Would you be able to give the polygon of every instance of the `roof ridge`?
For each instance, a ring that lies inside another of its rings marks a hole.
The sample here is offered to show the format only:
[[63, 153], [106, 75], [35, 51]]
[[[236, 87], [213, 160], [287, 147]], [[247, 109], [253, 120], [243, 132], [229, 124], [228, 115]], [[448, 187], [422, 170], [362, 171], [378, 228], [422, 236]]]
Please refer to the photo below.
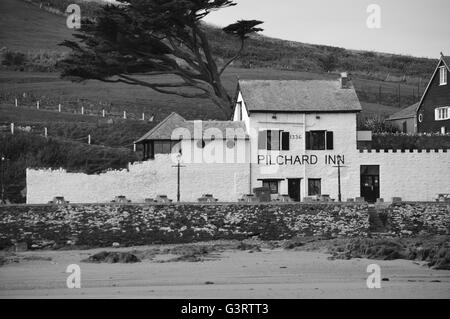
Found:
[[185, 123], [186, 121], [182, 116], [175, 112], [171, 112], [171, 114], [169, 115], [160, 122], [143, 136], [134, 142], [135, 143], [136, 143], [146, 138], [151, 135], [151, 134], [157, 130], [171, 118], [174, 116], [179, 116]]

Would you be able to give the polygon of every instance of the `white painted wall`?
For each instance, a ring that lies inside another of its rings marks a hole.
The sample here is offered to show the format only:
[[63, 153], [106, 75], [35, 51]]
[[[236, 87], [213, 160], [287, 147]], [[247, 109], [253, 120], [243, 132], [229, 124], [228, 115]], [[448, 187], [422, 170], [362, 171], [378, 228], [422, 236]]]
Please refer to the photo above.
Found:
[[[129, 170], [111, 171], [96, 175], [89, 175], [81, 173], [68, 173], [64, 170], [41, 170], [27, 169], [27, 204], [47, 203], [55, 196], [61, 196], [73, 203], [96, 203], [109, 202], [119, 195], [123, 195], [135, 202], [144, 202], [145, 198], [154, 198], [160, 194], [164, 194], [175, 201], [177, 189], [177, 168], [172, 167], [174, 163], [169, 155], [155, 155], [157, 159], [129, 165]], [[212, 194], [221, 201], [237, 201], [243, 194], [248, 192], [248, 164], [187, 164], [181, 170], [181, 201], [194, 202], [203, 194]]]
[[[301, 178], [301, 198], [307, 196], [307, 178], [322, 178], [322, 193], [337, 198], [337, 168], [332, 168], [333, 164], [325, 164], [324, 156], [329, 155], [333, 156], [344, 155], [345, 165], [354, 165], [357, 157], [356, 148], [356, 113], [314, 113], [310, 114], [276, 113], [252, 113], [250, 120], [250, 132], [253, 163], [257, 163], [258, 155], [271, 154], [273, 158], [278, 155], [316, 155], [319, 162], [315, 165], [264, 165], [252, 164], [252, 188], [262, 186], [262, 179], [283, 179], [279, 185], [280, 194], [288, 194], [287, 178]], [[287, 131], [294, 137], [290, 142], [290, 151], [264, 151], [258, 150], [258, 130], [277, 129]], [[333, 131], [334, 137], [334, 150], [305, 150], [305, 131], [324, 130]], [[359, 178], [359, 169], [357, 175], [351, 170], [341, 169], [341, 188], [352, 189], [354, 180]], [[276, 114], [276, 120], [272, 116]], [[350, 191], [354, 194], [355, 190]]]
[[402, 197], [403, 200], [412, 201], [434, 201], [437, 194], [445, 193], [450, 194], [450, 152], [443, 152], [443, 149], [436, 152], [432, 151], [428, 154], [425, 150], [420, 153], [416, 150], [411, 153], [407, 150], [404, 154], [399, 150], [395, 153], [390, 149], [388, 153], [380, 152], [380, 153], [364, 151], [358, 154], [358, 159], [359, 165], [380, 165], [380, 196], [386, 201], [390, 201], [392, 197]]

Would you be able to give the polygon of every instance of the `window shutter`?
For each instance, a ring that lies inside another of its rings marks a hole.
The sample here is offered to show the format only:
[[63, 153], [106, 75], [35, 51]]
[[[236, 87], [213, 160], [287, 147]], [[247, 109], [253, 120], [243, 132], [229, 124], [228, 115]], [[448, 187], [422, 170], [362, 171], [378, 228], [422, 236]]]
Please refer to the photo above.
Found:
[[331, 132], [327, 131], [326, 134], [326, 149], [329, 150], [333, 150], [333, 145], [334, 147], [333, 140], [333, 132]]
[[258, 149], [262, 150], [266, 150], [267, 148], [267, 131], [259, 131], [258, 140]]
[[305, 139], [306, 150], [310, 150], [311, 148], [311, 135], [310, 137], [311, 133], [310, 132], [306, 132]]
[[282, 131], [281, 135], [282, 143], [282, 150], [289, 150], [290, 148], [290, 141], [289, 136], [290, 138], [290, 133], [288, 132]]

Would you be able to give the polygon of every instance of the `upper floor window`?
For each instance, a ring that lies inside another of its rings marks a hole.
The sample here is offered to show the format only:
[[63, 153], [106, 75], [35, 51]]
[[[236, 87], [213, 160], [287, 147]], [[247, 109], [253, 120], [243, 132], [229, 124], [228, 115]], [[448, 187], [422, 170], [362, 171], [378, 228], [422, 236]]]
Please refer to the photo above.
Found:
[[290, 136], [289, 132], [281, 130], [263, 130], [259, 131], [258, 142], [258, 149], [263, 150], [290, 150], [290, 145], [289, 140]]
[[237, 102], [236, 107], [237, 117], [237, 121], [242, 121], [242, 102]]
[[435, 120], [445, 120], [450, 119], [450, 107], [440, 107], [435, 109]]
[[306, 149], [309, 150], [332, 150], [334, 146], [333, 139], [333, 132], [329, 131], [322, 130], [320, 131], [312, 131], [306, 132]]
[[440, 77], [440, 85], [446, 85], [447, 83], [447, 71], [446, 66], [441, 66], [439, 71]]

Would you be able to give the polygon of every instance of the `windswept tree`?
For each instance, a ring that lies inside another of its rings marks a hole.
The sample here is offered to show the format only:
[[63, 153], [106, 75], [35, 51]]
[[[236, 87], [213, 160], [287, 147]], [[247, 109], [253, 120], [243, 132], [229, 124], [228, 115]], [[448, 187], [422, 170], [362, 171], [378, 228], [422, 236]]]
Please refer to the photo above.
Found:
[[[232, 58], [220, 65], [215, 60], [201, 20], [213, 11], [237, 5], [231, 0], [120, 0], [120, 4], [101, 6], [93, 17], [84, 18], [80, 28], [74, 35], [76, 41], [65, 41], [60, 44], [73, 50], [71, 54], [59, 64], [62, 69], [62, 77], [78, 81], [93, 79], [106, 82], [143, 86], [164, 94], [173, 94], [188, 98], [207, 98], [213, 101], [229, 119], [232, 108], [232, 99], [223, 86], [221, 76], [226, 68], [239, 57], [243, 50], [245, 41], [250, 34], [263, 30], [257, 26], [263, 22], [255, 20], [241, 20], [224, 28], [223, 31], [238, 38], [240, 42], [240, 47]], [[173, 75], [168, 77], [160, 75]]]

